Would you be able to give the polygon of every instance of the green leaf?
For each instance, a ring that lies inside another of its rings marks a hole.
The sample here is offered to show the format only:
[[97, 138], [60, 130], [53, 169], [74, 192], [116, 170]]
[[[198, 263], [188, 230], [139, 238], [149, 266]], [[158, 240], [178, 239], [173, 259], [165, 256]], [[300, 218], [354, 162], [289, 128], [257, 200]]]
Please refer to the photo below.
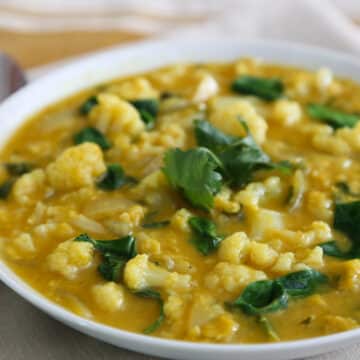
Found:
[[254, 173], [259, 170], [264, 170], [277, 169], [288, 174], [293, 167], [288, 161], [284, 161], [277, 164], [272, 162], [269, 156], [263, 152], [261, 148], [256, 143], [250, 133], [246, 123], [239, 118], [247, 133], [246, 137], [240, 138], [227, 135], [215, 128], [208, 122], [204, 120], [195, 120], [194, 125], [195, 136], [198, 145], [205, 147], [214, 152], [221, 161], [225, 178], [232, 186], [243, 186], [250, 182], [253, 178]]
[[100, 131], [95, 128], [91, 127], [88, 127], [75, 134], [73, 138], [74, 139], [74, 143], [78, 145], [86, 142], [90, 142], [98, 144], [103, 150], [108, 150], [111, 146], [111, 145], [107, 138]]
[[102, 255], [102, 263], [98, 266], [98, 270], [104, 279], [111, 281], [119, 281], [121, 280], [124, 267], [127, 261], [136, 256], [136, 245], [135, 238], [131, 235], [129, 235], [119, 239], [109, 240], [95, 240], [86, 234], [81, 234], [73, 240], [75, 241], [91, 243], [97, 251], [99, 251]]
[[132, 177], [128, 177], [125, 173], [122, 167], [118, 164], [111, 164], [107, 165], [107, 170], [104, 176], [97, 183], [97, 187], [103, 190], [108, 191], [112, 191], [117, 189], [127, 184], [134, 183], [134, 179]]
[[345, 113], [339, 110], [330, 107], [325, 105], [317, 104], [309, 104], [307, 107], [308, 114], [312, 117], [327, 123], [335, 129], [346, 127], [353, 128], [357, 123], [360, 119], [360, 117], [357, 115]]
[[233, 82], [231, 86], [231, 90], [238, 93], [248, 95], [254, 95], [268, 101], [279, 99], [283, 96], [284, 86], [281, 80], [273, 78], [266, 78], [244, 75], [239, 77]]
[[205, 210], [210, 210], [213, 206], [213, 198], [219, 191], [222, 185], [222, 177], [218, 169], [221, 164], [214, 154], [207, 149], [201, 148], [192, 149], [187, 151], [183, 151], [179, 149], [170, 149], [165, 154], [163, 171], [172, 187], [181, 191], [185, 197], [193, 206], [201, 208]]
[[81, 234], [73, 240], [75, 241], [84, 242], [88, 242], [92, 244], [96, 250], [103, 254], [107, 253], [115, 255], [129, 259], [136, 256], [135, 238], [131, 234], [119, 239], [109, 240], [96, 240], [92, 239], [89, 235], [85, 234]]
[[288, 294], [282, 284], [276, 281], [270, 280], [260, 280], [252, 283], [247, 286], [239, 297], [233, 302], [229, 304], [232, 308], [238, 307], [245, 313], [249, 315], [259, 315], [277, 311], [287, 307], [288, 301]]
[[127, 261], [124, 257], [120, 257], [112, 254], [110, 253], [104, 253], [103, 256], [103, 262], [99, 265], [98, 270], [100, 274], [101, 274], [103, 278], [109, 281], [119, 282], [121, 279], [124, 268]]
[[339, 191], [341, 194], [342, 195], [355, 198], [359, 198], [360, 197], [360, 193], [353, 192], [348, 184], [344, 182], [339, 182], [335, 184], [335, 186]]
[[96, 96], [90, 96], [79, 108], [79, 113], [82, 115], [88, 115], [95, 106], [98, 105], [98, 101]]
[[334, 224], [334, 228], [339, 231], [347, 235], [352, 243], [351, 248], [347, 251], [342, 251], [337, 245], [335, 241], [331, 241], [324, 243], [320, 245], [323, 249], [326, 255], [344, 259], [349, 259], [360, 258], [360, 201], [358, 200], [356, 201], [340, 203], [338, 202], [335, 203]]
[[315, 270], [311, 269], [309, 270], [305, 270], [292, 273], [279, 278], [276, 280], [284, 287], [288, 294], [292, 297], [301, 297], [310, 295], [315, 292], [318, 286], [327, 282], [328, 278], [323, 274]]
[[319, 245], [322, 248], [325, 255], [339, 258], [344, 259], [349, 259], [352, 257], [352, 253], [350, 249], [350, 251], [342, 251], [338, 246], [336, 242], [337, 241], [328, 241], [330, 242], [326, 242]]
[[0, 199], [6, 200], [9, 195], [14, 184], [15, 180], [14, 179], [11, 179], [7, 180], [0, 185]]
[[161, 326], [165, 319], [164, 306], [163, 301], [159, 292], [156, 291], [151, 289], [148, 289], [134, 293], [137, 295], [141, 297], [153, 299], [158, 301], [160, 306], [160, 313], [157, 319], [149, 326], [144, 330], [144, 334], [148, 334], [152, 333], [158, 329]]
[[149, 130], [153, 128], [154, 128], [159, 108], [159, 102], [155, 99], [139, 99], [141, 100], [137, 100], [131, 101], [131, 103], [138, 111], [140, 115], [142, 120], [145, 124], [147, 129]]
[[31, 171], [33, 169], [33, 165], [29, 163], [25, 162], [19, 162], [17, 163], [6, 163], [5, 166], [6, 169], [9, 174], [9, 175], [16, 176], [20, 176]]
[[218, 247], [220, 243], [223, 239], [223, 237], [217, 234], [216, 225], [210, 220], [206, 218], [198, 217], [192, 217], [187, 221], [191, 228], [192, 232], [191, 244], [192, 242], [200, 253], [201, 252], [203, 255], [207, 255], [213, 251]]
[[170, 221], [168, 220], [162, 220], [164, 221], [152, 222], [142, 224], [143, 229], [144, 228], [151, 229], [155, 229], [167, 227], [170, 223]]

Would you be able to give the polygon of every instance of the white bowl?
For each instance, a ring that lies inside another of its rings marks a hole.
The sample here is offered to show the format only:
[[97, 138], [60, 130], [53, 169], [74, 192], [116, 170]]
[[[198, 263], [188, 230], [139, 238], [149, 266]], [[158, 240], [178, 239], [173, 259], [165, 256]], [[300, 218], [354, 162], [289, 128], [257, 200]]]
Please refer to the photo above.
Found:
[[[271, 62], [293, 65], [311, 69], [315, 69], [324, 66], [330, 67], [336, 74], [360, 81], [360, 61], [353, 57], [322, 49], [297, 44], [255, 41], [248, 42], [225, 39], [195, 41], [168, 40], [155, 42], [146, 42], [126, 47], [116, 48], [99, 53], [71, 64], [30, 84], [13, 95], [0, 106], [0, 144], [4, 144], [18, 127], [30, 116], [47, 105], [96, 84], [121, 76], [144, 71], [168, 64], [187, 61], [195, 62], [220, 61], [230, 61], [243, 56], [252, 56], [259, 57]], [[250, 345], [223, 345], [185, 342], [168, 340], [127, 332], [84, 319], [56, 305], [31, 288], [12, 272], [5, 264], [0, 261], [0, 279], [21, 296], [46, 313], [77, 330], [117, 346], [144, 353], [168, 358], [195, 360], [199, 359], [214, 360], [222, 359], [233, 360], [264, 360], [272, 359], [281, 360], [299, 358], [327, 352], [360, 341], [360, 329], [358, 329], [327, 336], [298, 341]]]

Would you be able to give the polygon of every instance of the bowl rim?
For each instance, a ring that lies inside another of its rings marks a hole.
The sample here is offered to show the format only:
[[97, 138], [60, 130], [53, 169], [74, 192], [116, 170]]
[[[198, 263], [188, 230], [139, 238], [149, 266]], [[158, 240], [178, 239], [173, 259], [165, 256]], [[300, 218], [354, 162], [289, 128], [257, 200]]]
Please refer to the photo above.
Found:
[[[243, 351], [249, 354], [265, 351], [269, 354], [283, 352], [293, 352], [299, 350], [309, 350], [314, 347], [329, 347], [334, 348], [334, 344], [348, 343], [360, 338], [360, 327], [350, 330], [333, 334], [305, 339], [278, 342], [274, 343], [224, 344], [178, 340], [173, 340], [140, 334], [120, 329], [81, 317], [49, 300], [19, 277], [4, 260], [0, 258], [0, 280], [23, 298], [39, 309], [66, 324], [93, 337], [97, 337], [99, 333], [112, 338], [122, 338], [123, 342], [141, 343], [145, 346], [154, 346], [167, 351], [177, 349], [190, 351], [195, 354], [211, 351], [224, 354], [232, 352], [239, 354]], [[52, 82], [76, 68], [80, 69], [87, 62], [99, 61], [113, 52], [123, 52], [135, 50], [139, 48], [162, 46], [169, 44], [169, 40], [161, 39], [159, 40], [147, 40], [124, 46], [114, 47], [83, 56], [79, 59], [69, 63], [60, 69], [51, 72], [35, 80], [6, 99], [0, 106], [0, 113], [7, 107], [16, 103], [18, 98], [27, 94], [34, 88], [43, 84]], [[344, 63], [360, 68], [360, 62], [355, 56], [320, 47], [285, 41], [261, 40], [240, 41], [244, 44], [268, 47], [274, 50], [286, 48], [290, 51], [300, 51], [314, 56], [319, 55], [337, 62]], [[218, 38], [201, 40], [211, 44], [215, 41], [221, 41], [229, 43], [238, 44], [240, 40]], [[177, 46], [183, 44], [196, 43], [200, 40], [177, 40]], [[15, 125], [16, 130], [23, 124], [25, 120]], [[102, 337], [103, 341], [111, 342]]]

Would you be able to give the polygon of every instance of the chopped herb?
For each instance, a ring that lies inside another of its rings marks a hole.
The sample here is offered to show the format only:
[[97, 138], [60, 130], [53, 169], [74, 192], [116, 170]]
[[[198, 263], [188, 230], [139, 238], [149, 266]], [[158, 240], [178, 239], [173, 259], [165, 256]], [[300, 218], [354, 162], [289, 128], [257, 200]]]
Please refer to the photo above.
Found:
[[74, 143], [76, 144], [80, 144], [86, 142], [90, 142], [98, 144], [103, 150], [108, 150], [111, 146], [110, 142], [108, 140], [105, 136], [105, 135], [95, 128], [91, 127], [87, 127], [82, 130], [76, 134], [74, 136]]
[[278, 99], [283, 96], [284, 86], [281, 80], [273, 78], [266, 78], [244, 75], [239, 77], [233, 82], [231, 86], [231, 90], [238, 93], [248, 95], [253, 95], [269, 101]]
[[25, 162], [21, 162], [17, 163], [6, 163], [5, 166], [6, 169], [9, 174], [13, 176], [20, 176], [31, 171], [33, 169], [33, 165], [29, 163]]
[[272, 325], [268, 319], [264, 316], [258, 316], [257, 318], [257, 322], [261, 325], [265, 332], [267, 333], [268, 337], [274, 341], [280, 341], [280, 339], [278, 335], [275, 331]]
[[343, 182], [339, 182], [335, 184], [336, 188], [345, 195], [353, 197], [360, 197], [360, 193], [353, 192], [347, 183]]
[[240, 308], [245, 313], [249, 315], [258, 315], [277, 311], [287, 307], [288, 301], [288, 294], [282, 284], [276, 281], [270, 280], [260, 280], [252, 283], [247, 286], [239, 297], [235, 301], [230, 304], [231, 308]]
[[222, 183], [222, 177], [218, 169], [221, 164], [215, 155], [207, 149], [199, 147], [199, 148], [183, 151], [179, 149], [170, 149], [165, 154], [164, 161], [165, 165], [163, 171], [167, 178], [171, 186], [183, 192], [186, 199], [190, 201], [193, 206], [201, 208], [205, 210], [209, 210], [213, 207], [214, 197], [220, 190]]
[[136, 251], [135, 238], [131, 235], [129, 235], [119, 239], [109, 240], [95, 240], [86, 234], [82, 234], [74, 239], [74, 241], [91, 243], [97, 251], [101, 252], [102, 258], [102, 262], [98, 268], [99, 273], [107, 280], [112, 281], [120, 281], [124, 267], [127, 261], [136, 256]]
[[281, 283], [287, 292], [291, 297], [302, 297], [307, 296], [312, 294], [320, 284], [324, 284], [328, 281], [327, 277], [323, 274], [315, 270], [311, 269], [296, 272], [286, 275], [277, 279], [277, 281]]
[[264, 280], [256, 281], [248, 285], [237, 299], [233, 302], [229, 304], [230, 308], [239, 308], [245, 313], [251, 315], [259, 315], [276, 311], [287, 308], [289, 298], [303, 297], [311, 295], [317, 289], [319, 285], [323, 284], [328, 281], [328, 278], [315, 270], [306, 270], [292, 273], [285, 276], [272, 280]]
[[98, 187], [103, 190], [110, 191], [115, 190], [127, 184], [134, 183], [134, 178], [127, 176], [124, 171], [122, 167], [118, 164], [111, 164], [107, 165], [107, 170], [105, 174], [100, 180], [97, 184], [97, 188]]
[[0, 199], [1, 199], [5, 200], [9, 195], [14, 184], [15, 180], [14, 179], [11, 179], [7, 180], [0, 185]]
[[232, 186], [243, 186], [250, 182], [253, 178], [254, 173], [259, 170], [266, 170], [277, 169], [288, 174], [293, 167], [287, 160], [276, 164], [272, 162], [269, 156], [262, 151], [253, 138], [250, 133], [246, 123], [239, 119], [247, 133], [245, 137], [241, 138], [227, 135], [215, 128], [208, 122], [204, 120], [195, 120], [195, 135], [198, 145], [205, 147], [214, 152], [221, 162], [223, 166], [225, 177]]
[[310, 116], [321, 121], [325, 122], [331, 126], [335, 129], [347, 127], [353, 128], [357, 123], [360, 119], [359, 115], [349, 114], [341, 111], [330, 107], [325, 105], [317, 104], [310, 104], [307, 106], [307, 110]]
[[155, 331], [161, 326], [165, 319], [164, 306], [160, 293], [151, 289], [147, 289], [147, 290], [140, 291], [135, 293], [137, 295], [141, 297], [153, 299], [158, 301], [160, 306], [160, 313], [157, 319], [149, 326], [143, 331], [145, 334], [149, 334], [154, 332]]
[[348, 251], [344, 251], [339, 248], [336, 242], [332, 240], [321, 244], [319, 245], [323, 250], [324, 254], [327, 254], [325, 255], [344, 259], [348, 259], [352, 258], [353, 254], [352, 250]]
[[79, 113], [82, 115], [88, 115], [95, 106], [98, 105], [98, 100], [96, 96], [90, 96], [79, 108]]
[[222, 236], [218, 235], [216, 229], [216, 225], [210, 220], [206, 218], [198, 217], [192, 217], [187, 221], [191, 228], [192, 232], [191, 244], [192, 242], [200, 253], [201, 252], [203, 255], [207, 255], [216, 249], [219, 245], [223, 238]]
[[159, 106], [159, 102], [155, 99], [140, 99], [142, 100], [137, 100], [131, 101], [131, 103], [138, 111], [141, 117], [141, 118], [145, 124], [147, 129], [153, 129], [155, 125], [156, 119], [157, 113], [158, 115]]
[[170, 222], [169, 220], [163, 220], [165, 221], [152, 222], [148, 223], [144, 223], [142, 226], [143, 228], [154, 229], [162, 228], [167, 226], [171, 223]]

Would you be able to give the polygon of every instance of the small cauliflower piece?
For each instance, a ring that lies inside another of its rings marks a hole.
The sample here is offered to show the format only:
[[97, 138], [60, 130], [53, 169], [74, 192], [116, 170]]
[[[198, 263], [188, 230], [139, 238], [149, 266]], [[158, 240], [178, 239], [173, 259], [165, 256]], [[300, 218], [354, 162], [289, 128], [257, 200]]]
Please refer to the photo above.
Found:
[[236, 97], [231, 97], [217, 97], [210, 101], [210, 114], [209, 119], [210, 123], [220, 130], [228, 134], [242, 137], [246, 135], [245, 130], [239, 119], [240, 116], [247, 124], [253, 137], [258, 144], [262, 144], [265, 140], [268, 126], [263, 117], [258, 114], [255, 108], [250, 101]]
[[75, 278], [79, 271], [86, 268], [90, 266], [93, 260], [94, 254], [94, 249], [92, 244], [84, 242], [76, 242], [72, 240], [69, 240], [59, 244], [52, 253], [48, 256], [47, 261], [48, 266], [50, 270], [58, 273], [62, 275], [66, 278], [71, 280]]
[[220, 244], [218, 251], [218, 256], [220, 260], [234, 264], [240, 264], [241, 260], [247, 255], [248, 249], [250, 242], [245, 232], [236, 232], [229, 236], [224, 239]]
[[14, 185], [13, 192], [14, 197], [17, 202], [23, 205], [32, 204], [38, 200], [42, 196], [46, 189], [46, 177], [45, 172], [41, 169], [37, 169], [23, 175], [16, 181]]
[[321, 67], [315, 74], [315, 84], [317, 88], [321, 91], [326, 91], [332, 83], [333, 81], [333, 75], [332, 71], [328, 68], [324, 67]]
[[310, 250], [310, 251], [307, 255], [302, 261], [305, 264], [312, 268], [313, 268], [317, 269], [322, 267], [324, 265], [323, 254], [323, 250], [320, 246], [316, 246], [314, 249]]
[[350, 260], [343, 263], [342, 268], [342, 274], [339, 286], [341, 290], [345, 290], [358, 291], [360, 288], [360, 260], [358, 259], [353, 259], [355, 260]]
[[279, 255], [274, 265], [272, 266], [271, 271], [275, 273], [284, 274], [289, 273], [291, 270], [295, 261], [295, 254], [291, 252], [287, 252], [285, 253], [279, 254]]
[[124, 81], [118, 84], [111, 85], [107, 88], [107, 92], [115, 94], [121, 98], [128, 100], [146, 99], [157, 98], [159, 93], [154, 89], [149, 80], [143, 77], [136, 77], [136, 78]]
[[272, 119], [278, 123], [284, 126], [291, 126], [299, 122], [301, 118], [302, 114], [300, 105], [296, 101], [292, 101], [287, 99], [280, 99], [275, 102], [273, 109], [272, 115]]
[[192, 215], [187, 209], [183, 208], [175, 212], [171, 219], [171, 226], [177, 229], [186, 232], [190, 232], [191, 230], [188, 221]]
[[140, 254], [143, 253], [154, 255], [159, 255], [161, 252], [161, 246], [160, 242], [144, 232], [139, 232], [136, 237], [137, 241], [137, 250]]
[[97, 97], [98, 101], [98, 105], [93, 108], [89, 115], [90, 123], [104, 133], [111, 139], [115, 141], [118, 135], [122, 136], [125, 134], [133, 137], [138, 135], [145, 130], [145, 125], [141, 118], [137, 109], [128, 102], [121, 99], [115, 95], [109, 94], [102, 94]]
[[7, 245], [5, 249], [8, 256], [13, 259], [16, 260], [30, 258], [34, 256], [36, 252], [36, 247], [34, 243], [33, 238], [29, 233], [22, 233], [16, 237], [8, 244]]
[[124, 282], [131, 290], [142, 290], [154, 287], [161, 287], [167, 292], [188, 290], [191, 286], [191, 276], [179, 274], [175, 272], [170, 272], [154, 264], [149, 261], [149, 255], [143, 254], [139, 255], [127, 262], [124, 272]]
[[323, 192], [314, 190], [308, 192], [306, 199], [306, 205], [309, 212], [318, 219], [325, 221], [330, 221], [333, 217], [333, 201], [328, 195]]
[[215, 196], [214, 201], [214, 207], [216, 210], [223, 211], [223, 212], [231, 214], [236, 213], [240, 211], [240, 205], [238, 202], [234, 201], [231, 199], [232, 195], [232, 191], [227, 187], [223, 186], [219, 193]]
[[124, 291], [122, 286], [113, 282], [106, 282], [108, 283], [96, 285], [92, 287], [91, 291], [96, 304], [100, 309], [109, 312], [114, 312], [121, 309], [124, 304]]
[[263, 209], [253, 210], [249, 216], [249, 220], [251, 229], [251, 237], [259, 239], [263, 237], [267, 233], [274, 230], [279, 230], [284, 228], [283, 215], [279, 212], [273, 210]]
[[224, 290], [231, 293], [237, 293], [247, 285], [252, 282], [259, 280], [263, 280], [267, 278], [266, 274], [262, 271], [255, 270], [245, 265], [240, 265], [232, 264], [225, 262], [220, 262], [207, 274], [204, 280], [204, 283], [207, 288], [214, 291], [223, 292]]
[[251, 264], [258, 268], [264, 269], [269, 267], [273, 265], [277, 259], [278, 254], [272, 247], [267, 244], [254, 241], [251, 241], [248, 248], [249, 254], [249, 260]]
[[197, 87], [192, 99], [195, 102], [204, 102], [206, 101], [217, 93], [219, 89], [219, 86], [217, 82], [214, 77], [208, 74], [203, 74]]
[[232, 337], [236, 332], [239, 328], [239, 324], [235, 321], [232, 315], [228, 313], [223, 313], [225, 314], [220, 315], [206, 324], [201, 328], [201, 332], [202, 336], [213, 341], [222, 342], [226, 342], [230, 341]]
[[106, 168], [103, 157], [103, 153], [98, 145], [93, 143], [85, 143], [68, 148], [52, 163], [46, 168], [46, 174], [51, 185], [58, 190], [70, 190], [93, 185], [96, 178], [105, 172]]

